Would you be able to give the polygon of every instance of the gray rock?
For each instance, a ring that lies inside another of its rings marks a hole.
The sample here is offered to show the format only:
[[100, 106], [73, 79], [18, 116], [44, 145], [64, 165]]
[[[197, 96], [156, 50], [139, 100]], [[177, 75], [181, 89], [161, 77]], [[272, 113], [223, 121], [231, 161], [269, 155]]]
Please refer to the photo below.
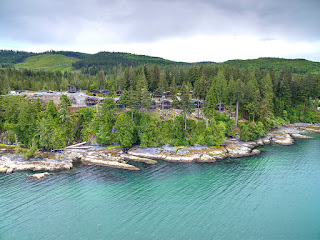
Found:
[[34, 180], [39, 180], [45, 177], [51, 175], [47, 172], [43, 172], [45, 173], [39, 173], [31, 175], [25, 175]]

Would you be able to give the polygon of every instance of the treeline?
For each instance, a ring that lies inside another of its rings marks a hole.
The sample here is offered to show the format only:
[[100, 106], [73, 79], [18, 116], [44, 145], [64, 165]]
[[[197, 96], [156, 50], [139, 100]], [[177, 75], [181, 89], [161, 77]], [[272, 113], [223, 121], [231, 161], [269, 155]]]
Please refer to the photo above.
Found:
[[162, 93], [177, 87], [177, 92], [181, 92], [181, 87], [185, 86], [188, 91], [194, 91], [194, 97], [211, 103], [212, 106], [221, 102], [234, 110], [237, 104], [241, 116], [248, 120], [260, 120], [265, 123], [272, 116], [280, 117], [291, 122], [305, 121], [310, 122], [316, 122], [315, 109], [317, 105], [315, 99], [320, 96], [320, 75], [293, 75], [290, 69], [283, 68], [278, 75], [271, 67], [270, 71], [243, 69], [236, 67], [210, 65], [192, 66], [187, 68], [175, 67], [169, 67], [161, 68], [157, 64], [135, 67], [114, 67], [111, 74], [107, 74], [102, 70], [94, 76], [77, 73], [63, 72], [51, 72], [8, 69], [0, 70], [0, 93], [5, 94], [12, 90], [39, 90], [43, 89], [52, 90], [66, 90], [67, 85], [76, 85], [81, 89], [108, 89], [114, 92], [119, 89], [133, 92], [140, 91], [142, 87], [148, 91], [158, 91]]
[[283, 68], [287, 68], [294, 74], [320, 74], [320, 62], [315, 62], [309, 61], [305, 59], [293, 59], [273, 58], [257, 58], [259, 59], [239, 60], [230, 60], [221, 64], [228, 65], [234, 67], [253, 69], [260, 69], [269, 71], [272, 67], [276, 73], [279, 74]]
[[37, 55], [36, 53], [19, 51], [7, 50], [0, 50], [0, 68], [4, 68], [9, 67], [17, 63], [19, 63], [21, 62], [28, 57], [32, 56]]
[[170, 61], [162, 58], [146, 56], [144, 55], [138, 55], [126, 53], [114, 52], [98, 52], [100, 53], [90, 55], [83, 59], [73, 63], [73, 67], [80, 70], [84, 74], [96, 75], [101, 69], [106, 73], [112, 73], [114, 67], [120, 65], [123, 67], [135, 67], [147, 64], [168, 65], [188, 65], [187, 63], [183, 63]]
[[[32, 156], [37, 149], [55, 149], [62, 148], [76, 141], [89, 141], [104, 144], [119, 144], [123, 147], [127, 148], [135, 144], [139, 144], [144, 147], [149, 146], [161, 146], [166, 144], [175, 145], [186, 145], [205, 144], [217, 146], [221, 145], [234, 122], [224, 114], [215, 114], [215, 118], [208, 122], [204, 120], [195, 120], [187, 119], [187, 126], [182, 116], [165, 121], [144, 112], [132, 109], [122, 112], [117, 111], [113, 98], [106, 98], [101, 107], [91, 108], [84, 108], [75, 113], [71, 113], [69, 109], [70, 101], [65, 95], [62, 95], [59, 106], [55, 106], [53, 102], [49, 101], [46, 105], [42, 105], [40, 101], [31, 102], [29, 99], [19, 96], [6, 96], [1, 98], [0, 103], [0, 108], [1, 112], [0, 119], [1, 139], [19, 145], [31, 148], [25, 152], [25, 156]], [[257, 126], [259, 134], [262, 135], [263, 131], [262, 127]]]

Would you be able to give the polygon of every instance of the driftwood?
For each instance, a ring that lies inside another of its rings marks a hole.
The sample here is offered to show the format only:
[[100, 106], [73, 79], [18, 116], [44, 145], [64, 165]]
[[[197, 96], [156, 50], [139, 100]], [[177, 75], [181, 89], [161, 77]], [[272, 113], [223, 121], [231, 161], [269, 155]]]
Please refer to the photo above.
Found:
[[76, 144], [66, 147], [65, 149], [67, 149], [77, 147], [85, 144], [88, 142], [84, 142]]
[[84, 142], [80, 143], [68, 146], [66, 148], [62, 149], [54, 149], [50, 151], [53, 152], [58, 152], [63, 151], [67, 149], [88, 149], [92, 147], [90, 146], [82, 146], [81, 148], [81, 145], [83, 145], [87, 143], [88, 142]]

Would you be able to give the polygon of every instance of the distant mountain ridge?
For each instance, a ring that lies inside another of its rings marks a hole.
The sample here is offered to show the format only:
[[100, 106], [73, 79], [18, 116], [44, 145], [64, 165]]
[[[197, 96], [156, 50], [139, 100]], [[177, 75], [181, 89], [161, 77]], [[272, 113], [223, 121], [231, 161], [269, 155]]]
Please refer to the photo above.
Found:
[[[230, 60], [220, 63], [202, 61], [204, 62], [187, 63], [189, 62], [177, 62], [158, 57], [119, 52], [101, 52], [94, 54], [90, 54], [78, 52], [66, 51], [50, 51], [38, 53], [8, 50], [0, 50], [0, 68], [11, 67], [35, 69], [58, 70], [70, 71], [73, 70], [80, 70], [84, 73], [95, 74], [101, 69], [105, 70], [106, 72], [111, 71], [113, 67], [120, 65], [124, 67], [130, 66], [135, 67], [142, 65], [152, 65], [156, 64], [162, 66], [181, 66], [179, 67], [194, 65], [222, 65], [243, 68], [269, 70], [272, 66], [276, 72], [280, 72], [283, 67], [287, 68], [291, 70], [293, 74], [320, 74], [320, 62], [315, 62], [304, 59], [295, 59], [275, 58], [267, 57], [255, 59], [241, 60]], [[45, 54], [46, 58], [39, 58], [39, 67], [35, 67], [28, 58]], [[64, 65], [68, 64], [68, 67], [56, 67], [45, 65], [50, 62], [55, 62], [54, 66]], [[69, 61], [67, 58], [58, 57], [55, 55], [61, 55], [74, 59]], [[52, 61], [49, 60], [50, 56], [52, 56]]]

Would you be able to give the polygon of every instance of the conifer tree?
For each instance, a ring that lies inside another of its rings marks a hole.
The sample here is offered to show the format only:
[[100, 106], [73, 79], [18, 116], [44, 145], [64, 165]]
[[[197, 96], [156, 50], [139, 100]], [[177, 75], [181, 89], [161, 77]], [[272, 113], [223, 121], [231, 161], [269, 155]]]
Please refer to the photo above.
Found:
[[226, 79], [222, 70], [219, 70], [217, 75], [214, 79], [215, 91], [216, 94], [218, 99], [219, 99], [219, 112], [221, 112], [221, 105], [226, 99], [227, 87], [227, 83]]
[[187, 115], [191, 114], [193, 112], [194, 108], [194, 107], [190, 100], [189, 94], [185, 86], [185, 84], [182, 88], [181, 95], [181, 108], [182, 112], [181, 112], [183, 116], [185, 124], [185, 129], [187, 129]]

